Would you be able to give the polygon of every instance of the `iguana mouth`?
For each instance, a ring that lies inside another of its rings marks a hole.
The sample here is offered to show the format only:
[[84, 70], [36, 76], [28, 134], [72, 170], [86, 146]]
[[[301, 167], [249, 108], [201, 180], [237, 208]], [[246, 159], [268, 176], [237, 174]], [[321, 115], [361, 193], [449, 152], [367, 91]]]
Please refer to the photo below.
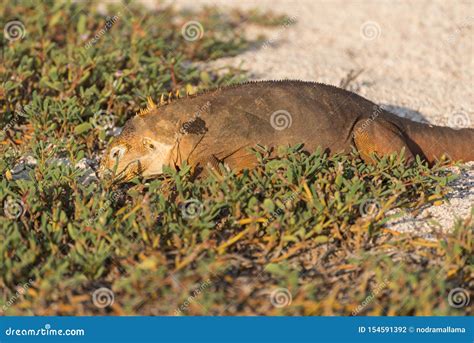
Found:
[[105, 164], [101, 165], [98, 171], [100, 179], [106, 176], [110, 176], [114, 183], [123, 183], [129, 181], [135, 177], [143, 174], [144, 169], [142, 163], [138, 160], [134, 160], [125, 166], [125, 167], [120, 173], [115, 173], [112, 169], [105, 167]]

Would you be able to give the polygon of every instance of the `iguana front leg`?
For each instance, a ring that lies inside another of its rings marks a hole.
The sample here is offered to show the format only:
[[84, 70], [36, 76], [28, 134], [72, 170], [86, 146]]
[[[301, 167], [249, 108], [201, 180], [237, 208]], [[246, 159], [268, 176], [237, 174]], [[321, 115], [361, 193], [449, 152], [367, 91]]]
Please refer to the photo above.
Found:
[[210, 175], [209, 171], [212, 171], [218, 173], [220, 172], [220, 166], [223, 162], [216, 157], [215, 155], [211, 154], [212, 155], [199, 156], [197, 160], [193, 160], [192, 163], [193, 171], [193, 175], [203, 177]]
[[258, 161], [255, 155], [251, 152], [247, 151], [246, 147], [243, 147], [238, 150], [226, 153], [220, 153], [207, 155], [203, 155], [197, 160], [193, 162], [196, 166], [198, 172], [203, 176], [207, 175], [207, 170], [209, 169], [214, 171], [218, 173], [220, 172], [220, 165], [222, 165], [229, 169], [234, 171], [239, 172], [245, 169], [249, 169], [253, 168], [257, 165]]
[[354, 127], [353, 132], [354, 142], [357, 149], [366, 163], [374, 163], [373, 154], [380, 156], [388, 155], [394, 153], [398, 153], [404, 149], [406, 162], [414, 161], [414, 156], [405, 139], [401, 131], [393, 124], [389, 122], [380, 120], [367, 119], [359, 121]]

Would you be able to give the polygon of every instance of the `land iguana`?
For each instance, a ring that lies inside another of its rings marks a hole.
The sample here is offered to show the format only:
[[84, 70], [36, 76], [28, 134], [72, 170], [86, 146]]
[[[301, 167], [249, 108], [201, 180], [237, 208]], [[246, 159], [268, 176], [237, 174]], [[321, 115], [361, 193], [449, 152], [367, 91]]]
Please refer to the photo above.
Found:
[[474, 128], [455, 129], [425, 124], [398, 117], [357, 94], [329, 85], [310, 82], [285, 80], [251, 82], [217, 89], [175, 100], [158, 106], [149, 100], [148, 108], [126, 122], [121, 134], [113, 139], [101, 162], [100, 174], [107, 170], [113, 170], [120, 181], [126, 181], [138, 174], [149, 177], [161, 174], [165, 165], [179, 167], [185, 161], [199, 171], [208, 166], [215, 168], [222, 163], [237, 171], [255, 166], [257, 162], [256, 155], [247, 149], [259, 144], [269, 147], [303, 144], [306, 151], [314, 151], [318, 146], [330, 153], [349, 152], [354, 146], [366, 162], [371, 163], [374, 155], [382, 156], [404, 150], [406, 160], [412, 160], [417, 155], [431, 163], [445, 155], [452, 160], [474, 161]]

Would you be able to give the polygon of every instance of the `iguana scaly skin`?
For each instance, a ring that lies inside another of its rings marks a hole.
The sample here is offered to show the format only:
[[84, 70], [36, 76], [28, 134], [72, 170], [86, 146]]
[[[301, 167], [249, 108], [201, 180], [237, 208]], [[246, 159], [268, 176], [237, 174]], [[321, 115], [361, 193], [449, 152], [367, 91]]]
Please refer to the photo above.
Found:
[[101, 163], [101, 171], [112, 170], [125, 181], [137, 174], [149, 176], [160, 174], [164, 165], [179, 166], [185, 161], [199, 170], [208, 165], [215, 167], [221, 162], [236, 170], [254, 167], [257, 158], [247, 149], [258, 144], [270, 147], [303, 143], [306, 150], [312, 151], [320, 147], [331, 153], [348, 152], [355, 146], [366, 162], [371, 162], [372, 154], [385, 155], [404, 150], [408, 161], [419, 155], [431, 163], [445, 155], [452, 160], [474, 161], [474, 129], [455, 129], [418, 123], [394, 115], [356, 94], [333, 86], [317, 83], [287, 80], [251, 82], [209, 91], [205, 93], [175, 100], [166, 105], [156, 106], [150, 100], [148, 108], [127, 122], [121, 134], [112, 141]]

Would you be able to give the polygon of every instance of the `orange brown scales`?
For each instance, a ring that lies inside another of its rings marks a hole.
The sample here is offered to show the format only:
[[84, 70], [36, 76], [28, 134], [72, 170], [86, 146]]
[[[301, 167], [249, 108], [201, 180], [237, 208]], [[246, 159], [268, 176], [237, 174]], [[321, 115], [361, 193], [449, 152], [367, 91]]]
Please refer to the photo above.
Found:
[[126, 179], [138, 174], [153, 176], [161, 173], [164, 165], [179, 167], [185, 161], [199, 171], [207, 165], [214, 167], [222, 163], [235, 170], [254, 167], [257, 158], [247, 149], [258, 144], [270, 147], [303, 143], [306, 150], [311, 152], [320, 147], [331, 153], [349, 152], [354, 146], [367, 162], [371, 162], [372, 154], [385, 155], [404, 150], [406, 157], [410, 160], [419, 155], [431, 163], [445, 155], [453, 160], [474, 161], [474, 130], [466, 128], [458, 130], [414, 122], [397, 116], [379, 107], [368, 100], [353, 93], [336, 87], [318, 83], [286, 80], [253, 82], [217, 89], [171, 101], [162, 99], [160, 106], [150, 106], [148, 111], [129, 120], [126, 124], [122, 133], [111, 142], [101, 163], [101, 170], [114, 169]]

